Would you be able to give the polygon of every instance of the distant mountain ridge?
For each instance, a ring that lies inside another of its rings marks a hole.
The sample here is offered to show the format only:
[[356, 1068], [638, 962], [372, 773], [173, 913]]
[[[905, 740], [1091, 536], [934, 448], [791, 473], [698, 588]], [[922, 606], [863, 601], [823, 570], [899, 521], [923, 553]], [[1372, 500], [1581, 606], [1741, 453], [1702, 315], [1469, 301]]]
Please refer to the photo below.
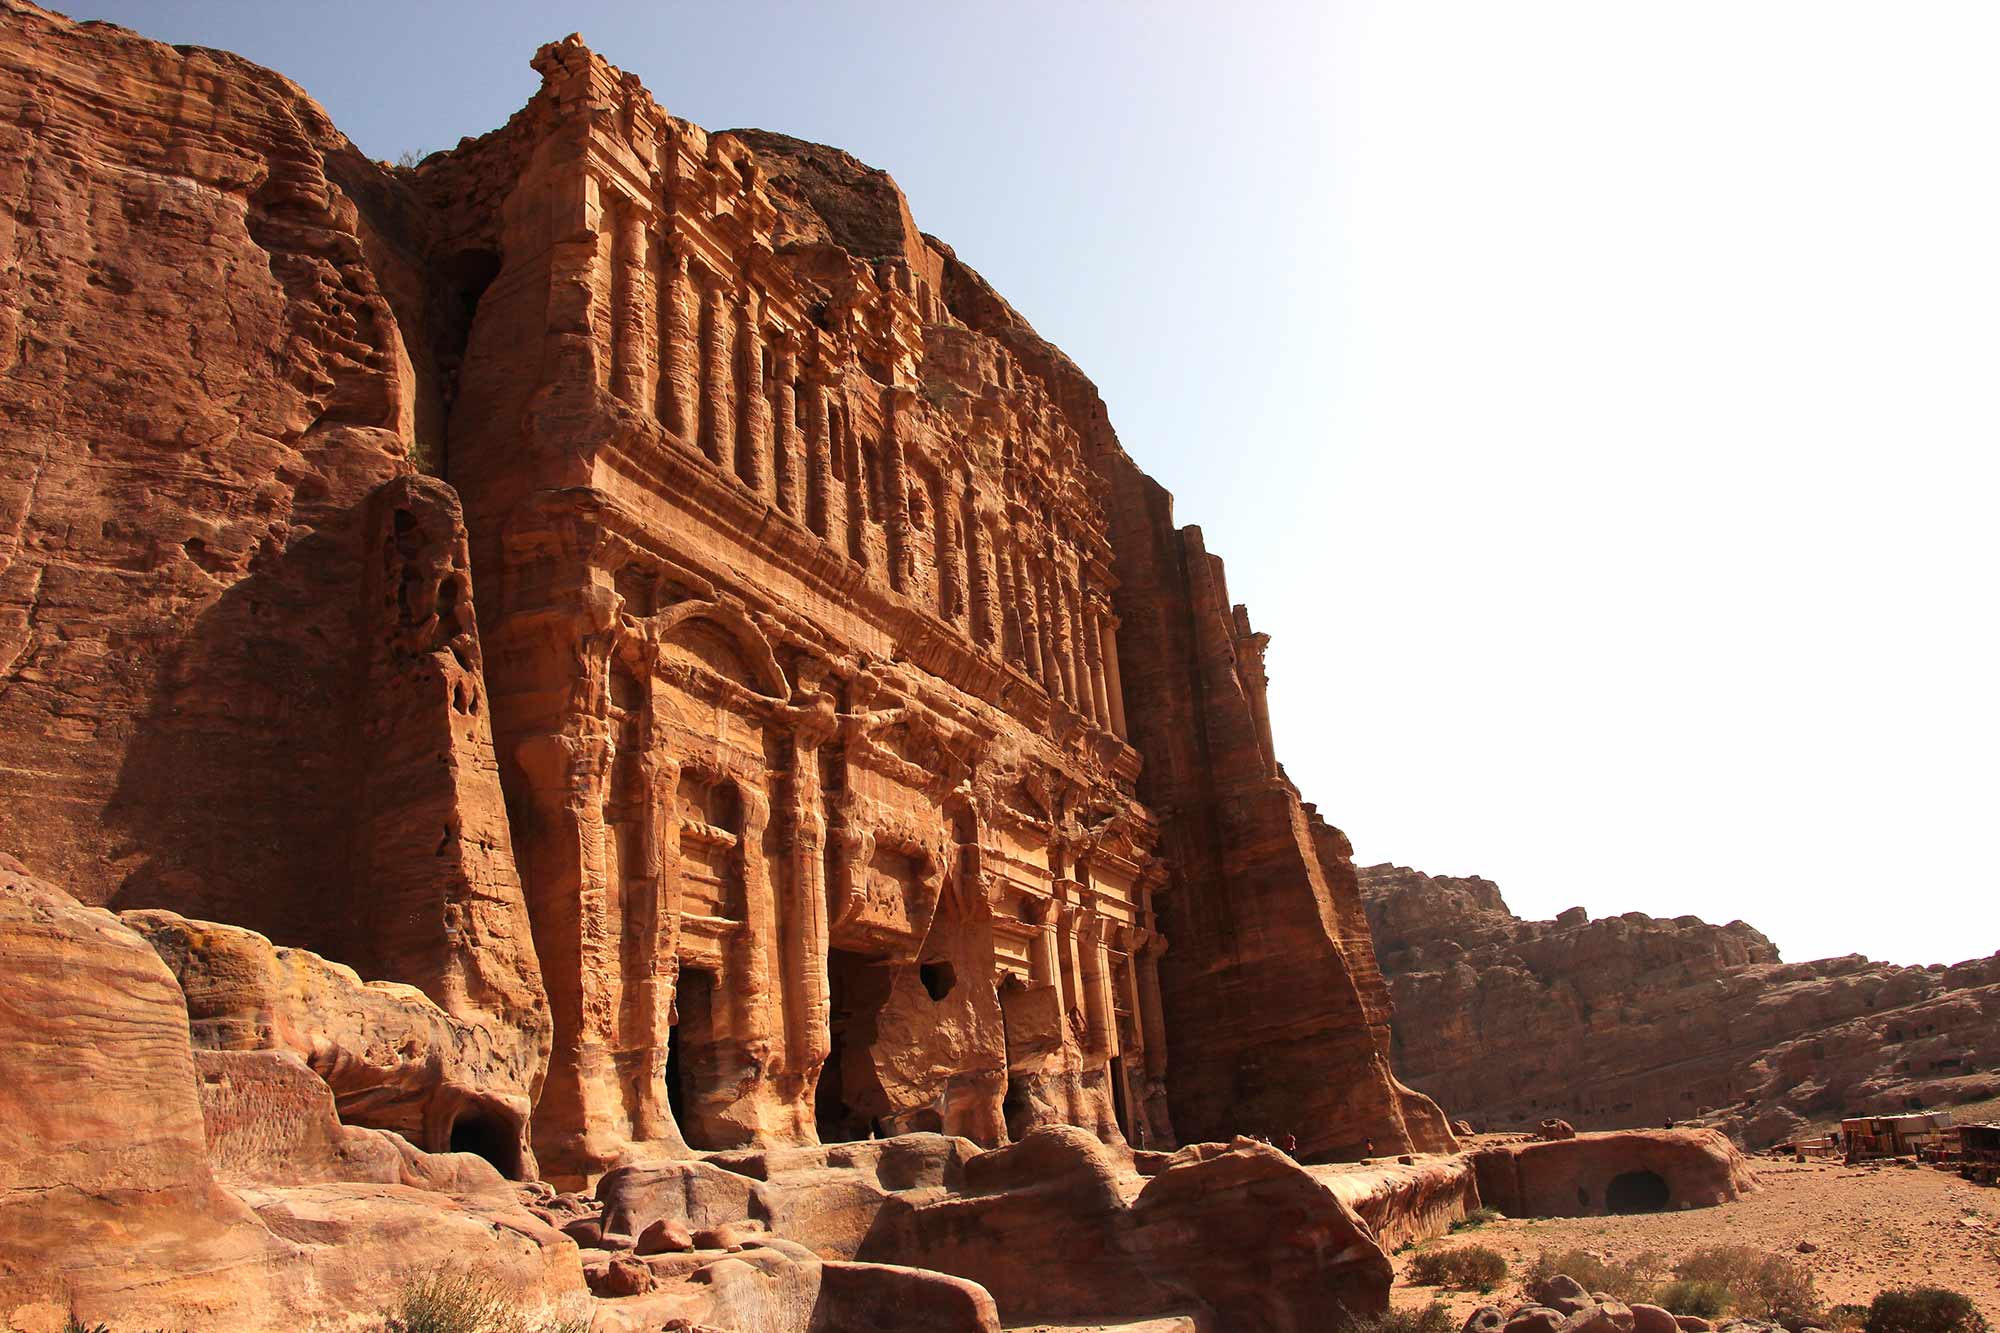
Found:
[[1933, 1108], [2000, 1097], [2000, 954], [1951, 966], [1903, 967], [1853, 955], [1786, 964], [1768, 937], [1741, 920], [1717, 926], [1693, 916], [1660, 919], [1636, 912], [1594, 920], [1575, 907], [1546, 922], [1515, 917], [1492, 880], [1435, 875], [1385, 863], [1358, 870], [1379, 964], [1394, 1002], [1392, 1057], [1402, 1077], [1481, 1129], [1503, 1129], [1557, 1116], [1589, 1130], [1693, 1122], [1716, 1124], [1755, 1147], [1781, 1140], [1803, 1123], [1840, 1116]]

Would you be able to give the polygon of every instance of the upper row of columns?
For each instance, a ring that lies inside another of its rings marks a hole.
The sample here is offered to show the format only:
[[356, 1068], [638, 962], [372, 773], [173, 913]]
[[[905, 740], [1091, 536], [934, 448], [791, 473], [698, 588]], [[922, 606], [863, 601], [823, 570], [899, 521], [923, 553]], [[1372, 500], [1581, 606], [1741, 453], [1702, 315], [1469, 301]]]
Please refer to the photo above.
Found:
[[[656, 283], [648, 208], [624, 198], [612, 206], [610, 391], [618, 400], [651, 417], [820, 537], [866, 563], [865, 523], [871, 518], [883, 523], [890, 585], [911, 594], [909, 483], [900, 413], [892, 408], [879, 460], [868, 459], [833, 384], [803, 374], [791, 335], [766, 329], [760, 293], [748, 288], [733, 294], [719, 281], [701, 291], [686, 247], [665, 241]], [[986, 505], [969, 481], [958, 496], [947, 478], [932, 508], [938, 614], [1023, 668], [1048, 694], [1103, 729], [1126, 735], [1115, 630], [1107, 598], [1049, 541], [1042, 548]], [[883, 469], [879, 513], [870, 515], [867, 470], [872, 460]]]

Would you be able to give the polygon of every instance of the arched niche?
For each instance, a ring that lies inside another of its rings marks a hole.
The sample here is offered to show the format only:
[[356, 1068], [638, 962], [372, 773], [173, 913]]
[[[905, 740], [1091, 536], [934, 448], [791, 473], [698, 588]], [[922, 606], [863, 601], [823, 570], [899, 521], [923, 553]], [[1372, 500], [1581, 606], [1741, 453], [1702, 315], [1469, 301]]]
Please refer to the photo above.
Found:
[[651, 618], [651, 630], [662, 663], [678, 662], [705, 668], [756, 693], [783, 700], [790, 698], [791, 686], [765, 635], [747, 615], [733, 607], [711, 602], [687, 602]]

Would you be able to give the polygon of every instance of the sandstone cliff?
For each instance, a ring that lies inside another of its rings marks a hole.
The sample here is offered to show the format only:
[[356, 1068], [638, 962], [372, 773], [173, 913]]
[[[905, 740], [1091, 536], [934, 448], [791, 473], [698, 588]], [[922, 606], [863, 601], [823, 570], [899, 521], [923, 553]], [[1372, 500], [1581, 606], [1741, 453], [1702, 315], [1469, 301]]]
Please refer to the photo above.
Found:
[[1950, 966], [1900, 967], [1850, 956], [1786, 965], [1763, 934], [1741, 921], [1718, 927], [1689, 916], [1661, 920], [1637, 912], [1592, 921], [1579, 907], [1543, 923], [1520, 920], [1509, 911], [1495, 884], [1378, 864], [1360, 871], [1361, 890], [1395, 1005], [1394, 1060], [1404, 1075], [1481, 1128], [1505, 1129], [1557, 1116], [1586, 1129], [1712, 1122], [1758, 1146], [1782, 1139], [1804, 1121], [1925, 1109], [2000, 1096], [2000, 955]]
[[[1321, 1160], [1452, 1146], [1441, 1112], [1390, 1071], [1388, 1009], [1347, 845], [1284, 776], [1264, 699], [1265, 646], [1201, 538], [1119, 443], [1094, 385], [915, 217], [892, 178], [829, 147], [690, 125], [573, 36], [534, 53], [541, 89], [505, 126], [405, 170], [366, 161], [296, 85], [244, 61], [0, 1], [0, 846], [13, 853], [0, 905], [35, 969], [27, 1013], [0, 1015], [0, 1067], [59, 1072], [54, 1102], [0, 1113], [0, 1295], [39, 1306], [66, 1282], [96, 1316], [281, 1328], [362, 1311], [385, 1277], [449, 1251], [492, 1260], [537, 1297], [658, 1298], [622, 1313], [801, 1328], [920, 1294], [982, 1333], [1013, 1313], [1229, 1313], [1234, 1328], [1310, 1328], [1332, 1301], [1379, 1309], [1389, 1268], [1357, 1215], [1257, 1133]], [[831, 1260], [774, 1236], [749, 1259], [624, 1254], [579, 1193], [668, 1162], [741, 1178], [788, 1151], [886, 1208], [876, 1247]], [[36, 1196], [98, 1187], [93, 1219], [132, 1231], [145, 1273], [122, 1283], [114, 1254], [67, 1231], [38, 1248]], [[1024, 1239], [1003, 1265], [951, 1224], [983, 1211]], [[75, 1141], [54, 1112], [100, 1095], [105, 1155]], [[120, 1024], [138, 1034], [115, 1079], [87, 1046]], [[1193, 1242], [1197, 1214], [1239, 1238], [1229, 1254]], [[913, 1185], [896, 1166], [928, 1151], [937, 1174]], [[977, 1205], [933, 1191], [990, 1182]]]

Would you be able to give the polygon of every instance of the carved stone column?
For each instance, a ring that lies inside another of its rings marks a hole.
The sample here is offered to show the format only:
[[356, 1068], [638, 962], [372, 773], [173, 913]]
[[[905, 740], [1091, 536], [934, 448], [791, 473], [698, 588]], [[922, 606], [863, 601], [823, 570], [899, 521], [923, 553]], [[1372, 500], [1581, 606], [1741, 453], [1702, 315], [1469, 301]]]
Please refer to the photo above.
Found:
[[964, 578], [961, 552], [960, 507], [950, 499], [948, 481], [936, 507], [938, 590], [938, 608], [941, 618], [953, 623], [962, 623], [965, 618]]
[[651, 413], [655, 355], [653, 324], [655, 309], [650, 268], [646, 210], [635, 200], [619, 200], [614, 209], [612, 292], [612, 326], [611, 391], [619, 400], [640, 411]]
[[669, 242], [662, 289], [664, 346], [660, 399], [664, 424], [684, 444], [694, 444], [700, 429], [700, 377], [698, 363], [699, 298], [690, 277], [688, 256], [683, 245]]
[[1087, 589], [1082, 599], [1082, 631], [1080, 636], [1089, 679], [1091, 707], [1096, 721], [1101, 728], [1110, 729], [1111, 723], [1107, 684], [1102, 656], [1102, 633], [1099, 620], [1100, 608], [1096, 591]]
[[646, 1053], [640, 1072], [635, 1129], [638, 1139], [682, 1142], [669, 1105], [664, 1072], [673, 1035], [671, 1021], [677, 976], [681, 904], [681, 882], [678, 849], [678, 792], [680, 768], [655, 740], [637, 762], [640, 789], [646, 793], [638, 860], [645, 877], [629, 880], [640, 973], [639, 992], [632, 1000], [643, 1030], [637, 1034]]
[[771, 811], [769, 795], [759, 783], [739, 781], [736, 785], [740, 801], [741, 833], [738, 846], [744, 890], [745, 922], [741, 946], [741, 966], [729, 986], [737, 1002], [738, 1029], [751, 1062], [767, 1074], [783, 1068], [783, 1053], [777, 1039], [784, 1030], [783, 999], [775, 982], [771, 955], [777, 936], [776, 894], [770, 862], [763, 849]]
[[1105, 935], [1107, 923], [1093, 911], [1086, 916], [1080, 935], [1083, 996], [1088, 1036], [1087, 1050], [1093, 1056], [1109, 1058], [1119, 1054], [1113, 995], [1111, 990], [1109, 956]]
[[886, 530], [890, 586], [898, 592], [906, 591], [910, 572], [908, 480], [904, 438], [904, 414], [907, 391], [891, 391], [885, 446]]
[[800, 448], [797, 405], [797, 358], [789, 337], [779, 346], [776, 361], [776, 382], [773, 393], [775, 408], [774, 471], [775, 497], [778, 508], [788, 516], [799, 517], [802, 511], [800, 491]]
[[1050, 588], [1050, 573], [1045, 559], [1031, 559], [1030, 564], [1040, 634], [1038, 646], [1042, 661], [1042, 679], [1044, 688], [1051, 698], [1061, 702], [1068, 698], [1057, 645], [1056, 614]]
[[771, 406], [765, 392], [764, 360], [765, 345], [761, 321], [762, 298], [752, 289], [744, 293], [738, 308], [740, 339], [739, 361], [740, 367], [741, 439], [736, 467], [738, 475], [750, 489], [760, 494], [768, 494], [771, 474]]
[[832, 529], [830, 510], [834, 502], [834, 476], [832, 468], [831, 420], [827, 391], [822, 385], [808, 381], [806, 394], [805, 451], [805, 518], [808, 529], [823, 539], [831, 538]]
[[976, 493], [969, 488], [963, 505], [967, 546], [967, 564], [970, 583], [970, 621], [973, 640], [981, 646], [998, 647], [998, 636], [994, 621], [994, 575], [989, 541]]
[[1066, 567], [1059, 563], [1058, 568], [1066, 571], [1057, 584], [1057, 594], [1063, 609], [1062, 621], [1065, 641], [1064, 665], [1068, 668], [1076, 710], [1087, 719], [1102, 724], [1095, 714], [1086, 654], [1080, 607], [1076, 584], [1067, 578]]
[[1116, 632], [1119, 623], [1115, 615], [1106, 608], [1101, 612], [1100, 625], [1102, 652], [1111, 725], [1114, 732], [1122, 739], [1129, 738], [1122, 691], [1122, 681], [1118, 661]]
[[826, 819], [821, 796], [820, 747], [834, 732], [833, 714], [829, 703], [823, 711], [805, 711], [795, 721], [789, 782], [790, 874], [785, 915], [793, 925], [786, 961], [789, 1067], [800, 1086], [802, 1099], [809, 1107], [814, 1086], [830, 1052], [830, 986], [828, 972], [828, 917], [825, 872]]
[[735, 419], [731, 342], [732, 318], [727, 294], [719, 284], [710, 290], [704, 303], [701, 337], [702, 345], [703, 377], [701, 388], [701, 442], [704, 451], [713, 462], [726, 469], [733, 467], [735, 455]]
[[1029, 577], [1028, 563], [1017, 536], [1010, 532], [1008, 538], [1014, 575], [1009, 604], [1016, 616], [1022, 664], [1033, 679], [1046, 682], [1041, 621], [1038, 609], [1038, 592], [1035, 581]]
[[844, 452], [847, 479], [844, 512], [844, 532], [848, 554], [865, 568], [869, 563], [865, 534], [869, 514], [866, 501], [867, 491], [862, 452], [852, 424], [852, 412], [850, 408], [840, 414], [841, 429], [838, 438], [838, 445]]

